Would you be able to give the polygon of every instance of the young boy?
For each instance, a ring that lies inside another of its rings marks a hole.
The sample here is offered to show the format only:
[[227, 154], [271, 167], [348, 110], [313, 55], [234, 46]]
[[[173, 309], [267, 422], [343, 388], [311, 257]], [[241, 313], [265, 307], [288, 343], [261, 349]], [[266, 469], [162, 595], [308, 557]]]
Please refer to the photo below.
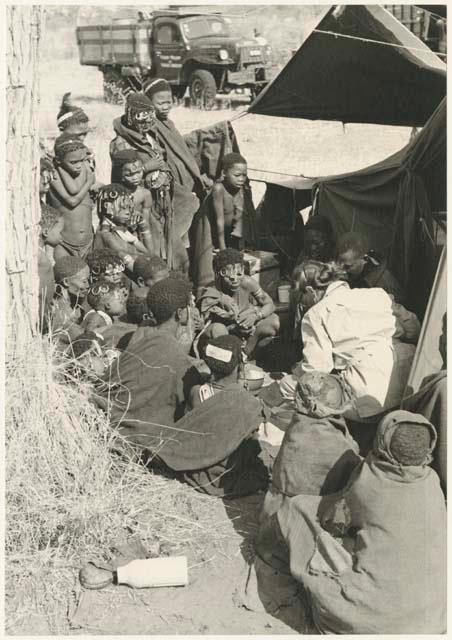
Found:
[[211, 191], [205, 199], [198, 214], [194, 229], [194, 244], [193, 277], [197, 287], [210, 285], [213, 281], [212, 260], [212, 251], [217, 250], [223, 250], [227, 248], [243, 249], [247, 246], [255, 246], [255, 213], [249, 188], [247, 184], [247, 162], [240, 154], [231, 153], [224, 156], [222, 163], [222, 171], [221, 178], [215, 182]]
[[405, 297], [401, 286], [386, 266], [386, 261], [373, 250], [369, 250], [369, 246], [366, 238], [361, 234], [357, 232], [349, 232], [344, 234], [337, 240], [336, 250], [337, 261], [347, 273], [351, 288], [381, 288], [394, 297], [395, 302], [399, 304], [405, 305]]
[[61, 341], [69, 342], [81, 334], [82, 330], [80, 326], [84, 313], [82, 306], [89, 289], [89, 267], [79, 256], [64, 256], [56, 260], [54, 267], [54, 274], [56, 285], [56, 290], [51, 312], [51, 323], [53, 332], [61, 332]]
[[238, 382], [238, 368], [240, 363], [241, 351], [241, 340], [235, 336], [229, 335], [224, 335], [209, 340], [201, 350], [203, 359], [206, 363], [211, 371], [212, 377], [210, 381], [202, 385], [196, 385], [190, 390], [189, 399], [190, 410], [196, 407], [206, 400], [227, 387]]
[[205, 288], [201, 293], [198, 304], [203, 319], [210, 322], [210, 326], [206, 330], [206, 336], [215, 337], [231, 333], [246, 340], [245, 353], [249, 357], [262, 339], [275, 336], [279, 329], [279, 318], [274, 312], [274, 305], [269, 295], [263, 291], [256, 281], [244, 273], [244, 262], [243, 255], [237, 250], [231, 248], [219, 252], [214, 258], [213, 264], [216, 286]]
[[143, 240], [139, 239], [138, 234], [129, 229], [134, 209], [133, 197], [127, 188], [119, 184], [111, 184], [102, 187], [99, 191], [97, 199], [97, 210], [101, 223], [98, 232], [104, 246], [116, 252], [123, 260], [127, 269], [132, 270], [135, 257], [140, 254], [150, 255], [152, 251], [151, 235], [148, 224], [143, 218], [138, 225], [138, 232]]
[[133, 265], [133, 278], [139, 287], [145, 287], [149, 288], [159, 281], [167, 278], [170, 276], [170, 272], [166, 262], [160, 257], [155, 255], [153, 256], [137, 256]]
[[95, 182], [95, 176], [86, 159], [86, 148], [82, 142], [66, 133], [64, 133], [55, 140], [54, 155], [55, 178], [51, 181], [48, 196], [49, 204], [55, 207], [63, 217], [64, 225], [62, 236], [63, 240], [55, 249], [54, 254], [55, 259], [70, 255], [85, 258], [91, 249], [93, 238], [92, 214], [93, 202], [90, 195], [90, 191]]
[[87, 297], [88, 304], [91, 306], [91, 310], [86, 313], [81, 325], [85, 331], [95, 331], [102, 327], [112, 325], [126, 310], [126, 297], [123, 287], [119, 284], [114, 284], [110, 283], [105, 280], [99, 280], [93, 285], [92, 285]]
[[138, 220], [143, 219], [149, 224], [152, 205], [152, 197], [150, 191], [143, 186], [143, 179], [144, 171], [142, 162], [136, 150], [132, 149], [125, 149], [115, 153], [112, 159], [113, 168], [117, 169], [120, 179], [120, 183], [128, 189], [132, 195], [134, 203], [134, 213]]

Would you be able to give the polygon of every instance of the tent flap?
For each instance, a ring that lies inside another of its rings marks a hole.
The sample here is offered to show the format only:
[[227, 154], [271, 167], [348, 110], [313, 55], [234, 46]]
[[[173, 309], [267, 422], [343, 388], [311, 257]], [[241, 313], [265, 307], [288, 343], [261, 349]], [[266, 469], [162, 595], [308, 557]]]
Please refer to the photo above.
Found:
[[446, 65], [422, 42], [380, 5], [344, 5], [330, 9], [290, 61], [249, 107], [249, 113], [284, 117], [407, 126], [423, 126], [446, 94]]

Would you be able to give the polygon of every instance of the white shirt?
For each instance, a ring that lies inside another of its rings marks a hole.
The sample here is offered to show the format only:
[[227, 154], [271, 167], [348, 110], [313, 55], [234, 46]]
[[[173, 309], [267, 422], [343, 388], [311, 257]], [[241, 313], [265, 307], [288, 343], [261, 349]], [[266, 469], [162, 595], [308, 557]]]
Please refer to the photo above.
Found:
[[362, 418], [377, 414], [400, 403], [408, 377], [415, 349], [413, 345], [399, 342], [398, 338], [414, 340], [418, 337], [420, 328], [416, 317], [401, 306], [394, 303], [392, 297], [381, 288], [351, 289], [347, 283], [340, 281], [329, 285], [322, 300], [309, 309], [302, 319], [303, 357], [300, 367], [302, 372], [318, 371], [327, 373], [338, 369], [356, 396], [354, 415], [349, 417]]

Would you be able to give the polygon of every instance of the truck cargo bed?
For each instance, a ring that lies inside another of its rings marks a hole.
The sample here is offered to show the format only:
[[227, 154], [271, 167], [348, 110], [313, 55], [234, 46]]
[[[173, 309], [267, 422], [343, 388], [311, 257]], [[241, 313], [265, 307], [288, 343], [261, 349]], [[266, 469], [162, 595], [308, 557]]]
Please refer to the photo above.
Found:
[[77, 27], [76, 34], [80, 61], [81, 65], [90, 65], [97, 66], [118, 64], [123, 65], [139, 65], [145, 67], [150, 66], [149, 45], [149, 35], [147, 27], [135, 23], [125, 24], [114, 24], [108, 25], [86, 26]]

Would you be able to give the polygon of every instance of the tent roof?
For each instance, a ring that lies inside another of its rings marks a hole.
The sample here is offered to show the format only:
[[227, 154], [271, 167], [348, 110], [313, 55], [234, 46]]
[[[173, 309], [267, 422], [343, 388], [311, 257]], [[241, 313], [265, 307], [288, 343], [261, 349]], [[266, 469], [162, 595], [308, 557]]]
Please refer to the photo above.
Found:
[[[446, 93], [446, 66], [435, 54], [392, 15], [380, 5], [343, 5], [330, 8], [290, 61], [249, 107], [248, 112], [265, 115], [322, 120], [408, 126], [423, 126]], [[379, 42], [364, 42], [356, 37]]]

